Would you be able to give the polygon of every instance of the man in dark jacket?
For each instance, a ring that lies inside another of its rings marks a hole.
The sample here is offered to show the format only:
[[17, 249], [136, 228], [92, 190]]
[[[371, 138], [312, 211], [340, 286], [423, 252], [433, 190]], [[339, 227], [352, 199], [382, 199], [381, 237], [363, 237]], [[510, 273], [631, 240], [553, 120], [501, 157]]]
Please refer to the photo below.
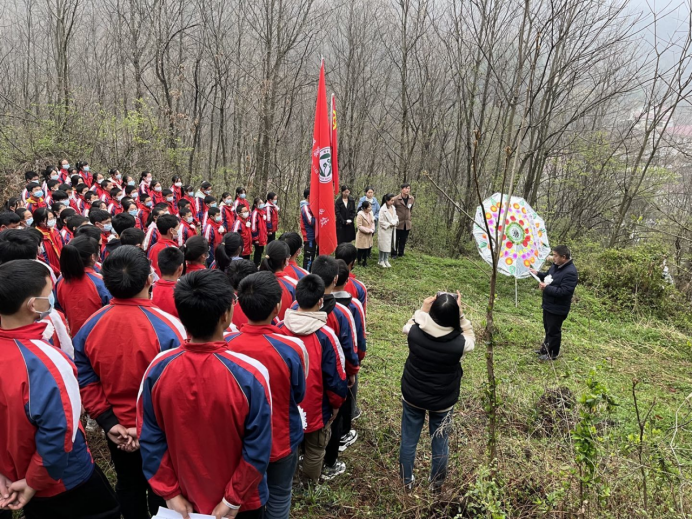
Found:
[[542, 281], [539, 286], [543, 294], [542, 300], [543, 318], [545, 333], [545, 338], [540, 349], [536, 352], [540, 355], [539, 359], [543, 361], [553, 360], [558, 357], [560, 349], [562, 329], [562, 325], [569, 313], [572, 299], [578, 280], [577, 270], [572, 260], [569, 248], [563, 244], [552, 249], [553, 259], [553, 265], [545, 272], [531, 271]]

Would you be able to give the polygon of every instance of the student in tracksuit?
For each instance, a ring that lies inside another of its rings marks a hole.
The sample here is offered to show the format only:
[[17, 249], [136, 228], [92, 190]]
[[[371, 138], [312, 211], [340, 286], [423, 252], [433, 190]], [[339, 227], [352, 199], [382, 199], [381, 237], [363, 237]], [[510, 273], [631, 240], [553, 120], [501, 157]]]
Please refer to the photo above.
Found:
[[299, 280], [310, 273], [299, 266], [297, 262], [297, 258], [301, 254], [303, 243], [300, 235], [295, 232], [286, 232], [281, 235], [279, 239], [289, 244], [290, 254], [289, 265], [285, 270], [292, 278]]
[[48, 316], [52, 306], [52, 283], [48, 267], [34, 260], [13, 260], [0, 265], [0, 350], [2, 354], [2, 375], [0, 383], [0, 474], [8, 490], [0, 495], [0, 509], [23, 510], [25, 518], [121, 518], [118, 503], [105, 476], [94, 462], [86, 441], [86, 436], [80, 422], [81, 404], [75, 367], [66, 355], [43, 339], [48, 324], [42, 319]]
[[149, 249], [148, 256], [152, 266], [158, 277], [162, 276], [158, 264], [158, 254], [164, 249], [170, 247], [178, 247], [178, 236], [180, 228], [180, 223], [177, 217], [168, 214], [160, 216], [156, 222], [157, 228], [159, 232], [159, 240]]
[[190, 338], [179, 347], [157, 357], [146, 371], [138, 404], [138, 428], [144, 471], [153, 489], [166, 499], [167, 506], [185, 517], [193, 511], [218, 517], [262, 518], [262, 508], [268, 497], [266, 476], [272, 443], [272, 400], [270, 395], [268, 370], [260, 363], [248, 356], [232, 352], [223, 337], [234, 312], [235, 293], [226, 276], [221, 271], [205, 270], [188, 274], [179, 281], [174, 294], [176, 306]]
[[267, 195], [265, 208], [264, 210], [266, 218], [267, 233], [268, 237], [268, 243], [276, 239], [276, 233], [278, 229], [278, 217], [279, 207], [277, 204], [277, 196], [275, 192], [269, 192]]
[[300, 204], [300, 222], [304, 245], [303, 269], [311, 272], [311, 265], [313, 260], [318, 253], [315, 234], [315, 219], [311, 210], [309, 201], [310, 189], [304, 190], [304, 199]]
[[94, 267], [99, 258], [100, 252], [98, 242], [92, 238], [82, 235], [71, 240], [63, 249], [60, 260], [61, 275], [56, 284], [55, 292], [57, 305], [66, 315], [72, 336], [76, 335], [90, 316], [109, 303], [112, 297], [104, 283], [101, 274], [95, 272]]
[[110, 304], [92, 315], [74, 338], [75, 360], [78, 370], [80, 391], [86, 412], [107, 432], [107, 443], [117, 476], [116, 492], [125, 518], [147, 518], [164, 504], [164, 499], [152, 492], [143, 473], [141, 452], [129, 450], [137, 446], [136, 423], [136, 402], [141, 380], [149, 364], [159, 353], [180, 346], [186, 334], [178, 319], [157, 308], [149, 298], [152, 276], [148, 259], [143, 251], [133, 246], [121, 246], [108, 256], [102, 267], [102, 274], [106, 287], [114, 297]]
[[[335, 298], [334, 292], [339, 274], [338, 262], [332, 257], [322, 255], [317, 257], [313, 263], [312, 270], [314, 274], [320, 277], [325, 285], [325, 293], [323, 306], [320, 310], [327, 313], [327, 323], [335, 332], [339, 340], [345, 360], [345, 369], [347, 376], [349, 390], [353, 387], [359, 369], [357, 329], [352, 312]], [[322, 476], [322, 480], [331, 480], [345, 472], [346, 464], [338, 459], [343, 420], [344, 416], [351, 413], [350, 403], [346, 402], [341, 406], [339, 415], [331, 424], [331, 441], [326, 448], [326, 452]], [[357, 436], [355, 431], [351, 438], [351, 444], [355, 441]], [[292, 309], [298, 308], [298, 304], [294, 303]]]
[[304, 431], [304, 457], [302, 467], [302, 473], [317, 483], [321, 474], [325, 452], [331, 433], [331, 422], [336, 418], [340, 408], [346, 399], [347, 381], [344, 369], [344, 357], [337, 336], [327, 324], [327, 313], [319, 310], [322, 306], [325, 286], [321, 278], [315, 275], [308, 275], [300, 280], [296, 287], [296, 298], [299, 306], [298, 310], [288, 309], [283, 322], [279, 325], [280, 329], [303, 341], [309, 356], [309, 368], [305, 398], [301, 405], [306, 414], [306, 427]]
[[243, 279], [238, 288], [238, 298], [242, 309], [249, 321], [239, 332], [226, 335], [229, 351], [254, 359], [266, 367], [269, 374], [273, 407], [272, 418], [272, 446], [269, 465], [267, 469], [267, 481], [269, 493], [265, 514], [265, 518], [288, 518], [291, 502], [292, 481], [298, 461], [298, 447], [303, 439], [303, 426], [299, 405], [305, 396], [308, 356], [302, 341], [281, 334], [280, 330], [271, 324], [280, 309], [282, 290], [274, 275], [267, 272], [258, 272]]
[[268, 244], [267, 227], [267, 219], [264, 202], [259, 197], [254, 200], [253, 207], [251, 214], [251, 233], [254, 250], [253, 262], [258, 266], [259, 266], [262, 260], [264, 248]]
[[268, 271], [274, 274], [281, 285], [282, 293], [281, 306], [278, 315], [278, 320], [283, 320], [286, 310], [290, 308], [295, 299], [295, 289], [297, 281], [289, 276], [285, 271], [288, 265], [288, 259], [290, 258], [289, 247], [284, 241], [276, 241], [267, 246], [267, 253], [259, 269], [261, 271]]

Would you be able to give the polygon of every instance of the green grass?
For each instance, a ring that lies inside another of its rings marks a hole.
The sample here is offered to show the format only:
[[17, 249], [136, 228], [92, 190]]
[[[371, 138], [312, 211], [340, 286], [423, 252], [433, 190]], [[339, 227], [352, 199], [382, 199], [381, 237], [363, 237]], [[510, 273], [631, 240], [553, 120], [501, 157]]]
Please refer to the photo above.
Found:
[[[382, 269], [374, 262], [367, 268], [356, 267], [356, 276], [368, 286], [368, 353], [360, 373], [359, 403], [365, 414], [354, 423], [361, 439], [343, 454], [348, 473], [336, 480], [295, 496], [293, 517], [466, 517], [504, 514], [517, 517], [573, 517], [577, 515], [611, 517], [691, 517], [691, 349], [690, 332], [646, 317], [610, 311], [610, 305], [582, 286], [578, 286], [572, 310], [564, 325], [562, 355], [555, 363], [540, 363], [533, 352], [543, 338], [540, 293], [534, 280], [518, 281], [518, 307], [514, 301], [514, 279], [499, 277], [495, 318], [497, 345], [495, 359], [500, 394], [499, 473], [496, 484], [477, 476], [485, 471], [486, 416], [484, 410], [486, 371], [485, 346], [481, 338], [488, 296], [490, 268], [476, 257], [458, 260], [435, 258], [414, 252], [392, 262], [393, 269]], [[425, 485], [430, 467], [429, 438], [426, 426], [420, 440], [415, 473], [418, 486], [412, 493], [405, 493], [398, 481], [398, 453], [400, 413], [400, 379], [408, 351], [406, 338], [400, 330], [423, 299], [439, 290], [460, 291], [477, 336], [477, 348], [463, 359], [464, 374], [460, 398], [454, 414], [454, 429], [450, 439], [450, 474], [442, 495], [432, 496]], [[567, 387], [578, 398], [587, 391], [585, 381], [591, 370], [619, 401], [616, 411], [597, 425], [601, 500], [595, 491], [586, 494], [586, 504], [580, 504], [571, 436], [566, 428], [548, 432], [541, 428], [538, 401], [547, 388]], [[631, 392], [633, 379], [640, 381], [637, 392], [640, 407], [646, 409], [656, 399], [647, 433], [645, 448], [649, 495], [649, 511], [643, 511], [640, 468], [629, 435], [639, 432]]]
[[[518, 281], [518, 308], [514, 302], [514, 279], [499, 277], [495, 316], [497, 347], [495, 357], [500, 396], [499, 473], [495, 485], [486, 477], [485, 348], [481, 337], [487, 304], [490, 268], [477, 257], [456, 260], [431, 257], [414, 251], [385, 271], [373, 261], [367, 269], [356, 267], [356, 275], [369, 287], [368, 322], [368, 353], [360, 373], [359, 403], [365, 413], [354, 424], [360, 440], [339, 457], [347, 463], [347, 473], [325, 485], [295, 492], [291, 517], [328, 518], [380, 518], [509, 516], [518, 517], [691, 517], [691, 330], [679, 330], [671, 324], [624, 312], [613, 312], [611, 304], [579, 284], [572, 310], [563, 328], [562, 356], [554, 363], [540, 363], [533, 352], [543, 337], [540, 294], [533, 280]], [[400, 422], [400, 379], [408, 351], [402, 327], [425, 298], [440, 290], [461, 291], [466, 313], [477, 334], [477, 348], [463, 358], [464, 375], [450, 440], [450, 472], [442, 494], [431, 495], [425, 484], [430, 466], [429, 435], [425, 426], [419, 445], [415, 473], [418, 487], [406, 494], [398, 481], [398, 457]], [[599, 457], [597, 470], [602, 480], [602, 498], [597, 500], [596, 491], [587, 494], [585, 504], [580, 503], [572, 440], [566, 427], [547, 432], [538, 400], [546, 390], [566, 386], [577, 398], [587, 391], [585, 380], [592, 371], [618, 400], [620, 407], [597, 424]], [[647, 433], [645, 451], [650, 505], [643, 511], [640, 468], [629, 436], [638, 432], [631, 392], [632, 379], [639, 379], [638, 400], [644, 410], [656, 399]], [[101, 432], [89, 435], [91, 452], [114, 484], [115, 477]]]

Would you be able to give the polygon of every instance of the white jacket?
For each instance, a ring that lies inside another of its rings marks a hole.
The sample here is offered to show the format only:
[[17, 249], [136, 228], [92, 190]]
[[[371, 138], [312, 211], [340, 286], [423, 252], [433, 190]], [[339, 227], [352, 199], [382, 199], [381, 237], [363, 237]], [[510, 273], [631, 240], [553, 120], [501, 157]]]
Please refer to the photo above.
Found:
[[380, 252], [390, 253], [392, 251], [394, 244], [394, 238], [395, 230], [399, 222], [394, 206], [388, 207], [387, 205], [383, 205], [380, 210], [379, 215], [379, 220], [378, 225], [379, 229], [378, 238], [378, 248]]

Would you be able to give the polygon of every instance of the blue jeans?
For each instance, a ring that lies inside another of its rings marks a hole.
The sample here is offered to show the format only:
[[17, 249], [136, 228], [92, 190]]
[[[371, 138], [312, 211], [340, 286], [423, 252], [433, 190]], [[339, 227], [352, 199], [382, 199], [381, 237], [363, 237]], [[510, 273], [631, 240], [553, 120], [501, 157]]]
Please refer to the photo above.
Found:
[[296, 470], [298, 461], [298, 449], [295, 449], [291, 454], [275, 462], [270, 462], [267, 469], [267, 481], [269, 497], [265, 506], [264, 518], [275, 519], [288, 519], [291, 505], [293, 476]]
[[[427, 411], [412, 406], [402, 400], [403, 407], [401, 429], [402, 436], [400, 450], [400, 475], [406, 485], [413, 481], [413, 470], [417, 446]], [[432, 461], [430, 481], [443, 481], [446, 477], [449, 451], [448, 446], [448, 434], [452, 417], [450, 411], [440, 413], [429, 411], [429, 430], [431, 437]]]

